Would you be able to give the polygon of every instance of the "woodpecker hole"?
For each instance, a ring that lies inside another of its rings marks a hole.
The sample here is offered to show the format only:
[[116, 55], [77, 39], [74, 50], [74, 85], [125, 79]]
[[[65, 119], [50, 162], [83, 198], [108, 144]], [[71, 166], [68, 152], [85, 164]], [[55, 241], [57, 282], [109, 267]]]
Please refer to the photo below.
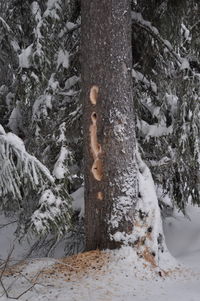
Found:
[[99, 200], [103, 200], [103, 193], [102, 192], [98, 192], [97, 195], [97, 199]]
[[99, 91], [99, 87], [95, 85], [91, 87], [90, 92], [90, 100], [93, 105], [96, 105]]
[[97, 116], [96, 112], [93, 112], [91, 115], [91, 119], [92, 123], [90, 127], [90, 142], [91, 150], [93, 157], [94, 160], [91, 171], [94, 177], [97, 181], [101, 181], [103, 174], [103, 166], [102, 161], [100, 157], [102, 153], [101, 146], [98, 142], [97, 135]]

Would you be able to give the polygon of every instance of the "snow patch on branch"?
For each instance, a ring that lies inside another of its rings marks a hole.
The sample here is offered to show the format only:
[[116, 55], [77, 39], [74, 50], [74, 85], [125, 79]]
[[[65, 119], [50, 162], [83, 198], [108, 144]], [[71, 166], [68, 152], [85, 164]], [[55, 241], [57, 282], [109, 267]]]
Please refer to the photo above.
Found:
[[144, 20], [141, 14], [142, 13], [139, 13], [132, 11], [131, 16], [134, 23], [139, 26], [152, 35], [153, 38], [163, 45], [166, 49], [175, 59], [179, 67], [182, 63], [182, 59], [179, 54], [178, 54], [174, 51], [172, 46], [170, 42], [167, 40], [165, 40], [161, 37], [159, 32], [157, 28], [153, 26], [152, 25], [149, 21]]
[[53, 174], [55, 177], [55, 178], [60, 180], [70, 176], [70, 173], [67, 162], [71, 162], [73, 161], [73, 157], [72, 153], [66, 146], [62, 146], [60, 151], [58, 159], [56, 162], [54, 166]]
[[153, 26], [152, 26], [151, 22], [144, 20], [141, 13], [136, 12], [132, 11], [131, 14], [132, 20], [134, 20], [140, 23], [149, 28], [157, 35], [159, 34], [159, 32], [157, 28]]
[[60, 20], [59, 14], [58, 14], [61, 9], [61, 0], [48, 0], [47, 3], [47, 8], [43, 15], [46, 19], [48, 16], [55, 19]]
[[30, 68], [32, 64], [31, 62], [31, 58], [33, 51], [33, 44], [32, 44], [26, 48], [22, 50], [21, 54], [19, 56], [19, 67], [28, 69], [29, 68]]
[[45, 94], [47, 95], [42, 95], [38, 97], [35, 101], [33, 106], [32, 121], [39, 120], [47, 117], [48, 115], [48, 109], [51, 110], [52, 108], [52, 96], [49, 94]]
[[60, 49], [58, 53], [57, 62], [57, 68], [58, 70], [60, 66], [63, 66], [63, 68], [68, 69], [69, 65], [69, 55], [68, 51]]
[[33, 214], [31, 218], [31, 226], [35, 231], [41, 235], [52, 231], [53, 230], [60, 235], [61, 235], [69, 229], [70, 220], [71, 214], [70, 216], [69, 203], [70, 196], [68, 194], [68, 198], [62, 198], [58, 195], [56, 191], [52, 191], [51, 189], [46, 189], [42, 194], [39, 201], [39, 207]]
[[142, 120], [138, 120], [137, 125], [138, 128], [141, 135], [145, 137], [145, 138], [147, 141], [149, 137], [159, 137], [166, 136], [172, 134], [173, 130], [173, 126], [172, 125], [168, 127], [167, 128], [165, 124], [160, 124], [158, 123], [153, 125], [149, 125], [146, 121]]
[[136, 78], [136, 82], [141, 82], [147, 86], [149, 88], [156, 94], [157, 94], [157, 86], [153, 81], [149, 81], [142, 73], [133, 69], [132, 70], [132, 76], [135, 80]]
[[33, 156], [27, 153], [23, 142], [19, 137], [12, 133], [5, 133], [2, 126], [0, 128], [0, 164], [1, 168], [0, 175], [0, 197], [4, 197], [11, 194], [15, 199], [22, 199], [22, 196], [20, 188], [25, 181], [30, 181], [30, 182], [34, 190], [39, 185], [45, 185], [48, 183], [53, 184], [54, 180], [49, 171], [40, 161]]
[[12, 32], [12, 31], [10, 27], [6, 21], [1, 17], [0, 16], [0, 21], [2, 25], [8, 32]]

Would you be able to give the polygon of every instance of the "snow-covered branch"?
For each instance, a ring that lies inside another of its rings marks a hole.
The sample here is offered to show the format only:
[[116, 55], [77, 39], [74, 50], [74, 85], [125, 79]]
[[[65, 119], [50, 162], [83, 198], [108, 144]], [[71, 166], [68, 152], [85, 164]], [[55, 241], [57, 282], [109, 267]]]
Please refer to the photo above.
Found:
[[0, 197], [3, 197], [10, 193], [14, 198], [18, 199], [22, 199], [22, 194], [20, 189], [22, 185], [28, 182], [31, 184], [34, 190], [39, 185], [44, 185], [47, 183], [53, 183], [54, 180], [49, 171], [40, 161], [26, 151], [23, 141], [19, 137], [12, 133], [8, 133], [6, 134], [2, 126], [0, 126], [0, 163], [1, 167], [0, 176]]
[[134, 25], [138, 26], [143, 29], [148, 33], [164, 47], [168, 50], [170, 54], [174, 57], [178, 65], [180, 66], [182, 65], [182, 61], [183, 59], [174, 51], [172, 46], [168, 40], [165, 40], [161, 37], [157, 28], [153, 26], [152, 25], [150, 22], [144, 20], [141, 14], [142, 13], [137, 13], [133, 11], [132, 12], [131, 17], [132, 15], [132, 21]]

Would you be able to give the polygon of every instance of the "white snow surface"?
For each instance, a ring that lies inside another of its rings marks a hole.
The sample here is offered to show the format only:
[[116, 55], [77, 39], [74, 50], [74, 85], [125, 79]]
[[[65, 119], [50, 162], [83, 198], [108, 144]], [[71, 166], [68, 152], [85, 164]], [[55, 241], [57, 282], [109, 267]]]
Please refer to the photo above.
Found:
[[84, 203], [84, 187], [81, 187], [73, 193], [71, 195], [73, 200], [72, 205], [72, 207], [74, 210], [79, 212], [79, 217], [83, 217], [85, 212]]
[[43, 15], [44, 17], [48, 17], [49, 16], [58, 20], [60, 19], [58, 14], [56, 13], [61, 9], [60, 2], [61, 4], [61, 0], [48, 0], [47, 3], [47, 8]]
[[190, 69], [190, 65], [188, 60], [185, 58], [182, 60], [182, 63], [180, 67], [180, 70], [189, 69]]
[[[174, 216], [166, 219], [164, 223], [164, 227], [167, 244], [171, 252], [180, 264], [176, 270], [167, 276], [159, 276], [158, 271], [151, 268], [138, 258], [134, 250], [130, 247], [124, 247], [119, 250], [111, 251], [106, 251], [110, 256], [108, 263], [105, 259], [105, 266], [100, 270], [95, 270], [82, 276], [77, 275], [70, 281], [58, 277], [54, 275], [50, 275], [46, 278], [38, 278], [36, 286], [18, 300], [41, 301], [41, 300], [76, 301], [88, 301], [92, 300], [97, 301], [176, 301], [199, 301], [200, 290], [200, 208], [195, 206], [189, 205], [187, 209], [187, 214], [190, 218], [190, 220], [186, 218], [176, 210]], [[12, 277], [3, 277], [4, 284], [6, 287], [13, 282], [9, 290], [10, 296], [16, 296], [26, 290], [31, 285], [25, 278], [29, 279], [37, 275], [43, 269], [52, 265], [59, 261], [55, 259], [44, 258], [31, 260], [27, 263], [23, 272], [25, 277], [18, 275], [17, 280]], [[0, 230], [0, 253], [5, 256], [6, 244], [9, 250], [9, 227], [14, 227], [11, 225]], [[83, 199], [83, 189], [81, 189], [74, 197], [77, 202]], [[0, 286], [0, 300], [4, 301], [8, 300], [5, 296]], [[0, 215], [1, 224], [7, 221]], [[24, 251], [22, 245], [19, 253]]]
[[0, 135], [6, 135], [6, 133], [4, 129], [0, 123]]
[[57, 70], [60, 66], [64, 66], [62, 67], [67, 69], [69, 66], [69, 55], [68, 51], [60, 49], [58, 53], [57, 64]]
[[26, 48], [22, 50], [21, 54], [19, 56], [19, 66], [22, 68], [29, 68], [31, 65], [30, 57], [31, 59], [33, 45], [32, 44]]
[[20, 107], [20, 102], [18, 101], [17, 100], [16, 105], [12, 111], [12, 112], [9, 118], [8, 126], [15, 135], [19, 134], [19, 131], [22, 127], [22, 119]]
[[52, 96], [49, 94], [45, 95], [40, 95], [35, 101], [33, 106], [32, 119], [35, 120], [39, 120], [41, 118], [46, 118], [48, 115], [48, 109], [52, 110]]
[[173, 128], [172, 126], [166, 127], [165, 123], [163, 121], [163, 125], [162, 123], [158, 123], [151, 125], [149, 125], [146, 121], [142, 120], [138, 120], [137, 125], [138, 128], [141, 135], [145, 136], [145, 139], [148, 140], [150, 136], [151, 137], [157, 137], [166, 136], [171, 134], [173, 130]]
[[67, 22], [66, 25], [67, 29], [70, 30], [72, 30], [75, 26], [76, 28], [76, 24], [71, 22]]
[[74, 76], [70, 77], [70, 78], [66, 80], [65, 85], [65, 89], [69, 89], [77, 83], [80, 79], [80, 78], [76, 76]]
[[6, 134], [6, 138], [8, 143], [13, 146], [17, 149], [22, 152], [25, 152], [25, 146], [23, 140], [16, 135], [10, 132]]
[[149, 81], [142, 73], [133, 69], [132, 70], [132, 77], [136, 79], [136, 82], [141, 82], [146, 85], [146, 86], [151, 88], [151, 89], [156, 95], [157, 91], [157, 86], [153, 81]]
[[56, 179], [63, 179], [67, 174], [68, 176], [69, 172], [68, 167], [66, 163], [71, 156], [72, 156], [71, 152], [66, 146], [62, 146], [60, 152], [58, 159], [55, 164], [54, 167], [53, 171], [53, 175], [54, 175]]

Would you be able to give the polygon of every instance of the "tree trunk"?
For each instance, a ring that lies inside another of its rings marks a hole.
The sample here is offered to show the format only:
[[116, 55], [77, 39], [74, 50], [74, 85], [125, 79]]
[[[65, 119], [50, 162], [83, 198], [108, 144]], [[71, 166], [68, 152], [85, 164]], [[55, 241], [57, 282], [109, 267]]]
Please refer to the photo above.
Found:
[[85, 173], [85, 218], [86, 246], [87, 250], [95, 249], [114, 248], [119, 247], [120, 233], [132, 233], [134, 210], [138, 193], [137, 184], [137, 172], [135, 151], [136, 147], [134, 113], [131, 73], [132, 63], [130, 0], [83, 0], [82, 5], [82, 98], [84, 110], [83, 116]]

